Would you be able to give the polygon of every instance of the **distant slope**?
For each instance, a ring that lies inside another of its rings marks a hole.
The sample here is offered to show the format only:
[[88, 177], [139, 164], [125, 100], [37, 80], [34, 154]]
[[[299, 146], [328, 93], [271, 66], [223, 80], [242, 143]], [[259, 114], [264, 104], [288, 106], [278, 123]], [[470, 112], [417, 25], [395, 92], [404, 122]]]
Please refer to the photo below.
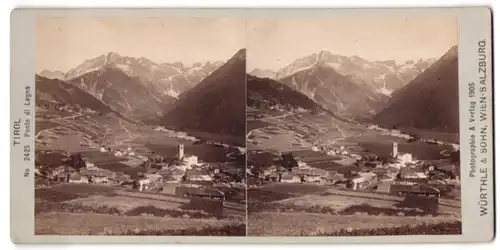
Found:
[[57, 79], [50, 79], [37, 75], [35, 76], [36, 84], [35, 82], [36, 94], [36, 105], [41, 107], [52, 104], [58, 104], [76, 106], [83, 108], [88, 108], [104, 114], [112, 112], [110, 108], [100, 100], [77, 87]]
[[276, 76], [276, 72], [275, 72], [271, 70], [255, 69], [249, 73], [250, 75], [255, 76], [261, 78], [269, 78], [274, 79]]
[[40, 72], [39, 75], [40, 76], [51, 79], [55, 79], [64, 80], [65, 76], [65, 74], [63, 72], [59, 71], [54, 71], [44, 70]]
[[383, 127], [391, 128], [394, 126], [411, 127], [421, 129], [445, 132], [452, 132], [457, 133], [459, 129], [458, 87], [458, 47], [454, 46], [435, 63], [403, 88], [396, 92], [389, 102], [388, 106], [374, 117], [373, 122]]
[[71, 79], [68, 82], [84, 90], [109, 106], [114, 110], [126, 116], [138, 119], [142, 119], [148, 117], [156, 117], [161, 114], [165, 107], [173, 103], [175, 99], [162, 93], [162, 90], [158, 88], [155, 84], [138, 77], [130, 77], [121, 70], [112, 66], [107, 66], [98, 70], [89, 72], [81, 76]]
[[247, 74], [247, 105], [256, 108], [261, 108], [265, 107], [268, 108], [271, 106], [279, 105], [288, 109], [295, 108], [301, 108], [312, 111], [321, 109], [321, 107], [308, 97], [300, 92], [296, 91], [289, 86], [268, 78], [261, 78]]
[[160, 119], [160, 123], [167, 126], [172, 126], [179, 130], [188, 131], [199, 131], [217, 134], [241, 137], [241, 142], [244, 143], [245, 137], [245, 115], [246, 61], [246, 50], [243, 49], [238, 52], [222, 66], [212, 73], [193, 88], [181, 94], [168, 113]]

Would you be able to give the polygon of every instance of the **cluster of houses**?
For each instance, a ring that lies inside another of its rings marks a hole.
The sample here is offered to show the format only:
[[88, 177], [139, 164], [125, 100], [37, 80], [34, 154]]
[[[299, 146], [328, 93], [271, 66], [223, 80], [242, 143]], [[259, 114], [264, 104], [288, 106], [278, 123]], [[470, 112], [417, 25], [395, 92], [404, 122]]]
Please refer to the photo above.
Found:
[[90, 159], [82, 158], [85, 166], [76, 168], [67, 165], [62, 165], [53, 169], [46, 177], [49, 180], [58, 182], [103, 184], [130, 188], [142, 191], [156, 191], [178, 195], [181, 189], [185, 193], [196, 196], [207, 195], [221, 198], [215, 194], [221, 193], [215, 189], [211, 189], [214, 185], [214, 178], [223, 170], [210, 164], [203, 163], [199, 161], [197, 156], [184, 154], [184, 145], [178, 145], [178, 152], [174, 162], [167, 162], [161, 156], [155, 155], [148, 157], [142, 157], [129, 148], [125, 150], [112, 150], [105, 147], [100, 148], [100, 153], [116, 156], [123, 156], [124, 161], [119, 162], [129, 166], [134, 166], [142, 169], [134, 175], [127, 174], [123, 172], [113, 171], [99, 167], [100, 163], [94, 164]]
[[[411, 154], [398, 152], [398, 143], [393, 143], [391, 156], [389, 161], [385, 160], [380, 160], [378, 156], [369, 154], [362, 156], [356, 157], [354, 164], [340, 166], [334, 170], [327, 170], [311, 167], [305, 162], [301, 161], [300, 157], [296, 158], [298, 165], [288, 170], [281, 166], [271, 165], [259, 173], [259, 179], [272, 182], [295, 183], [313, 183], [321, 185], [333, 185], [354, 190], [365, 190], [386, 193], [393, 192], [390, 187], [402, 186], [403, 188], [396, 193], [404, 193], [405, 187], [413, 187], [417, 184], [420, 186], [428, 186], [427, 190], [436, 190], [431, 186], [448, 185], [459, 185], [459, 171], [456, 165], [447, 160], [427, 161], [415, 160]], [[350, 154], [346, 153], [346, 159], [351, 158]]]
[[54, 102], [52, 103], [53, 102], [49, 103], [46, 103], [42, 104], [42, 107], [49, 110], [52, 110], [60, 112], [79, 113], [90, 115], [96, 115], [100, 113], [90, 108], [82, 108], [77, 105], [72, 105]]
[[50, 180], [59, 182], [80, 183], [94, 183], [98, 184], [121, 185], [124, 183], [131, 182], [132, 180], [131, 176], [126, 174], [122, 172], [114, 172], [109, 170], [97, 168], [92, 163], [88, 163], [86, 168], [80, 169], [79, 171], [69, 166], [60, 166], [56, 168], [47, 176]]
[[375, 173], [369, 172], [359, 172], [353, 171], [352, 174], [333, 171], [327, 171], [322, 169], [310, 167], [306, 163], [299, 161], [300, 166], [293, 168], [289, 171], [281, 167], [272, 166], [261, 173], [259, 178], [272, 182], [293, 183], [307, 183], [323, 185], [334, 185], [341, 186], [355, 190], [364, 189], [368, 186], [373, 184], [377, 177]]
[[357, 160], [361, 160], [362, 158], [359, 154], [351, 153], [349, 151], [345, 146], [335, 147], [332, 146], [332, 144], [328, 144], [324, 145], [315, 145], [311, 147], [312, 151], [317, 152], [323, 152], [330, 156], [340, 155], [347, 156], [348, 156]]
[[101, 146], [99, 150], [101, 153], [105, 153], [113, 155], [119, 157], [129, 157], [130, 159], [134, 159], [134, 158], [138, 160], [147, 161], [148, 159], [148, 157], [141, 155], [137, 154], [133, 151], [131, 147], [128, 147], [128, 148], [124, 150], [116, 149], [112, 149], [108, 147], [102, 146]]

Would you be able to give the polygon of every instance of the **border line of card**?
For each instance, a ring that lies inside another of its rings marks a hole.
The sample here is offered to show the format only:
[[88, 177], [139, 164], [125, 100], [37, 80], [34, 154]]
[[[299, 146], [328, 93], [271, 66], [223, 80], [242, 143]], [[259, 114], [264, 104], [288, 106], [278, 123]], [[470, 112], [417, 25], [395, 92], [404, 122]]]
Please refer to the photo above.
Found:
[[[494, 236], [493, 137], [493, 118], [492, 105], [488, 106], [489, 126], [488, 137], [489, 151], [487, 167], [490, 175], [489, 203], [490, 215], [481, 217], [478, 214], [479, 182], [468, 178], [467, 154], [461, 153], [462, 208], [462, 235], [361, 236], [341, 237], [257, 237], [251, 236], [239, 237], [195, 236], [58, 236], [34, 235], [34, 138], [34, 96], [29, 107], [23, 105], [26, 86], [30, 86], [34, 95], [35, 48], [36, 31], [35, 26], [36, 16], [100, 16], [107, 17], [128, 15], [151, 16], [217, 17], [234, 18], [286, 17], [309, 18], [331, 17], [337, 15], [358, 15], [364, 12], [383, 11], [395, 11], [409, 15], [425, 11], [435, 12], [444, 11], [456, 11], [458, 18], [458, 25], [460, 116], [460, 143], [461, 152], [468, 151], [468, 126], [467, 121], [468, 102], [463, 100], [467, 95], [467, 83], [478, 79], [477, 67], [477, 41], [483, 39], [487, 40], [488, 60], [488, 103], [492, 103], [492, 30], [491, 13], [489, 7], [461, 7], [459, 8], [440, 8], [344, 9], [83, 9], [15, 9], [11, 14], [11, 126], [15, 120], [21, 117], [26, 107], [31, 108], [31, 138], [21, 138], [21, 145], [29, 145], [31, 149], [31, 161], [23, 161], [23, 147], [14, 147], [11, 141], [11, 174], [10, 178], [11, 198], [10, 202], [11, 220], [11, 238], [14, 243], [72, 243], [209, 243], [377, 243], [433, 243], [456, 242], [483, 242], [492, 240]], [[31, 170], [31, 178], [22, 177], [26, 168]], [[11, 137], [13, 132], [11, 127]]]

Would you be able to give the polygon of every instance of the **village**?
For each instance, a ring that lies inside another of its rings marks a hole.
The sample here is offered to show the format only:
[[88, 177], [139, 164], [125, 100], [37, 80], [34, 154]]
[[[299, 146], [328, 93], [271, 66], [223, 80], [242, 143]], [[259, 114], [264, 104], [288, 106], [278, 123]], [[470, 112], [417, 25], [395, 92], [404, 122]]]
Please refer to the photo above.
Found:
[[210, 163], [203, 162], [195, 155], [185, 154], [185, 145], [179, 144], [177, 148], [177, 154], [170, 157], [165, 157], [153, 152], [147, 156], [137, 152], [130, 147], [123, 149], [112, 149], [103, 145], [99, 149], [82, 151], [69, 153], [53, 151], [41, 151], [37, 153], [36, 172], [36, 182], [37, 188], [63, 183], [75, 183], [93, 185], [105, 185], [135, 190], [141, 192], [163, 193], [171, 195], [226, 200], [244, 200], [244, 195], [240, 191], [244, 189], [245, 181], [243, 168], [239, 169], [234, 162]]
[[[392, 142], [392, 151], [385, 155], [379, 155], [369, 152], [362, 152], [358, 147], [340, 146], [333, 143], [328, 143], [313, 145], [311, 149], [301, 150], [290, 152], [274, 152], [263, 150], [249, 151], [249, 174], [247, 178], [250, 187], [257, 187], [271, 182], [284, 183], [305, 183], [330, 186], [342, 189], [364, 192], [369, 192], [401, 196], [416, 195], [420, 196], [447, 197], [453, 199], [460, 199], [460, 194], [454, 191], [460, 190], [460, 171], [457, 157], [460, 153], [443, 151], [441, 159], [433, 160], [419, 160], [410, 153], [399, 152], [399, 143]], [[415, 138], [408, 138], [408, 141], [415, 141]]]

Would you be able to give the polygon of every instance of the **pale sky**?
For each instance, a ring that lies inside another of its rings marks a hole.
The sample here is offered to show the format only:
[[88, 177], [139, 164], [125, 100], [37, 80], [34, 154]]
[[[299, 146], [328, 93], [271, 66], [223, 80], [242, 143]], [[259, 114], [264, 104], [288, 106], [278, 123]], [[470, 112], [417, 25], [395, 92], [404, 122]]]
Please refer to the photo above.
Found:
[[114, 17], [105, 18], [87, 17], [78, 18], [42, 18], [37, 20], [36, 55], [36, 70], [59, 70], [65, 72], [77, 66], [85, 61], [110, 52], [115, 52], [123, 56], [145, 57], [157, 63], [170, 62], [181, 62], [189, 64], [196, 62], [215, 61], [226, 61], [240, 49], [245, 47], [246, 42], [245, 19], [199, 18], [188, 18], [184, 17], [170, 18], [160, 18], [130, 17], [126, 18]]
[[393, 60], [400, 62], [422, 58], [440, 57], [453, 46], [457, 44], [458, 28], [456, 14], [451, 12], [417, 12], [401, 14], [401, 12], [386, 12], [380, 11], [341, 15], [327, 19], [290, 19], [270, 20], [255, 19], [247, 21], [247, 67], [250, 73], [254, 68], [277, 70], [286, 66], [295, 60], [323, 50], [327, 50], [334, 54], [349, 56], [356, 55], [369, 60]]

